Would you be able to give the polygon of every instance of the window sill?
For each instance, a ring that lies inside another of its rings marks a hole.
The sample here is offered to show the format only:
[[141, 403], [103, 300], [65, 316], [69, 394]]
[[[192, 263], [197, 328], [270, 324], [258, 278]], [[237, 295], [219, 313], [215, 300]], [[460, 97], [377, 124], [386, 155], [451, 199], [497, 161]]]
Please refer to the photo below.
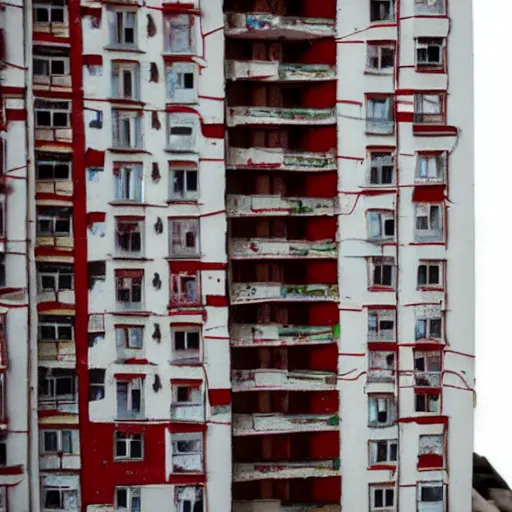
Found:
[[198, 206], [199, 204], [198, 199], [183, 200], [179, 199], [169, 199], [165, 202], [169, 205], [189, 205]]
[[114, 261], [143, 261], [141, 262], [150, 261], [154, 261], [154, 259], [145, 257], [143, 256], [124, 256], [116, 255], [112, 257], [113, 262]]
[[138, 153], [149, 154], [151, 153], [143, 148], [139, 148], [121, 147], [112, 146], [107, 150], [113, 153], [123, 153], [136, 154]]
[[454, 126], [450, 126], [443, 123], [421, 123], [413, 121], [413, 135], [418, 136], [458, 136], [458, 128]]
[[396, 242], [393, 236], [389, 238], [369, 238], [366, 240], [370, 243], [378, 244], [383, 245], [396, 245]]
[[442, 292], [444, 291], [444, 287], [438, 286], [418, 286], [417, 289], [418, 291], [425, 292]]
[[185, 261], [199, 261], [203, 258], [203, 254], [176, 254], [174, 255], [170, 255], [164, 258], [164, 259], [172, 261], [174, 260]]
[[391, 19], [384, 19], [374, 20], [370, 20], [370, 27], [377, 27], [379, 26], [392, 24], [392, 25], [396, 26], [396, 20], [393, 18], [389, 18]]
[[415, 69], [417, 73], [426, 74], [446, 74], [447, 72], [444, 65], [436, 66], [429, 66], [419, 65], [417, 64]]
[[127, 52], [132, 53], [144, 54], [147, 53], [134, 46], [123, 45], [119, 45], [113, 44], [115, 45], [108, 45], [103, 47], [104, 50], [111, 51]]
[[144, 458], [118, 458], [114, 457], [114, 463], [137, 463], [144, 462]]
[[381, 463], [377, 463], [373, 464], [367, 468], [370, 471], [395, 471], [397, 466], [397, 462], [385, 462]]
[[373, 292], [394, 292], [395, 290], [395, 288], [391, 286], [377, 286], [373, 285], [368, 288], [368, 291]]
[[197, 148], [187, 149], [169, 148], [171, 147], [167, 146], [164, 149], [165, 152], [171, 153], [175, 153], [186, 154], [184, 153], [193, 154], [199, 154], [199, 150]]
[[394, 70], [394, 68], [386, 68], [382, 69], [372, 68], [366, 68], [364, 72], [365, 75], [376, 76], [393, 76]]
[[140, 201], [122, 200], [113, 200], [115, 201], [110, 201], [108, 204], [112, 206], [133, 206], [144, 207], [148, 206], [148, 204], [144, 202]]
[[139, 99], [132, 98], [108, 97], [107, 101], [118, 104], [127, 105], [135, 107], [140, 107], [141, 110], [143, 108], [145, 104]]

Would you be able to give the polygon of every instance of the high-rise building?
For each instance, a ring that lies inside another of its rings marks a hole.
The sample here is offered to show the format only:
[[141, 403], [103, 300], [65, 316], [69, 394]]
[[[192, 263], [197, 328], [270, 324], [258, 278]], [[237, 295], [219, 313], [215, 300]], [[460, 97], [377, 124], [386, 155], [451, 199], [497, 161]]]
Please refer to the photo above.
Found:
[[471, 508], [474, 387], [473, 276], [473, 126], [471, 2], [452, 0], [81, 0], [0, 1], [0, 164], [0, 511], [19, 512], [407, 512], [468, 512]]

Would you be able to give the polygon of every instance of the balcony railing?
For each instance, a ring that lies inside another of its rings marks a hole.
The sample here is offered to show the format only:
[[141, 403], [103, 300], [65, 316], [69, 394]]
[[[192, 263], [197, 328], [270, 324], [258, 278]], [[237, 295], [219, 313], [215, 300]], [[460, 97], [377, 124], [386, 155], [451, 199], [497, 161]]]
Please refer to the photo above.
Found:
[[228, 78], [235, 79], [247, 79], [269, 81], [318, 81], [336, 79], [336, 69], [326, 64], [284, 64], [278, 61], [242, 60], [231, 60], [226, 62], [226, 73]]
[[37, 303], [52, 302], [58, 302], [64, 304], [75, 305], [75, 294], [74, 290], [59, 290], [57, 291], [42, 291], [37, 294]]
[[230, 294], [230, 300], [231, 304], [235, 304], [254, 303], [270, 301], [338, 301], [338, 286], [334, 284], [318, 284], [298, 285], [278, 283], [256, 283], [235, 283], [231, 285]]
[[191, 454], [186, 454], [172, 455], [172, 464], [173, 472], [186, 473], [198, 473], [203, 471], [202, 457], [200, 453], [195, 453]]
[[251, 501], [233, 501], [233, 512], [341, 512], [341, 505], [317, 505], [313, 504], [309, 505], [305, 504], [299, 505], [284, 505], [278, 500], [255, 500]]
[[38, 406], [39, 410], [55, 410], [60, 412], [71, 413], [78, 413], [78, 401], [76, 395], [63, 395], [54, 397], [44, 396], [40, 395], [38, 399]]
[[321, 460], [298, 462], [280, 462], [246, 463], [235, 463], [233, 466], [233, 481], [238, 482], [266, 479], [318, 478], [323, 477], [338, 476], [340, 473], [340, 459], [328, 459]]
[[225, 17], [225, 34], [232, 37], [245, 37], [271, 39], [276, 38], [299, 39], [311, 39], [311, 38], [335, 36], [335, 20], [326, 18], [315, 18], [288, 16], [281, 16], [268, 13], [228, 13]]
[[381, 368], [369, 368], [368, 372], [367, 377], [368, 382], [393, 382], [395, 378], [395, 371], [391, 369]]
[[234, 435], [247, 435], [260, 433], [291, 432], [307, 432], [333, 430], [339, 429], [339, 418], [336, 414], [326, 415], [303, 414], [297, 415], [286, 415], [274, 413], [265, 414], [260, 413], [258, 414], [238, 414], [233, 416], [233, 427]]
[[252, 169], [263, 169], [268, 170], [277, 169], [295, 171], [319, 171], [336, 170], [337, 167], [336, 156], [333, 152], [317, 153], [313, 152], [296, 152], [281, 148], [240, 148], [234, 147], [229, 149], [227, 165], [229, 168]]
[[234, 239], [230, 241], [230, 257], [238, 259], [261, 259], [262, 257], [291, 258], [337, 258], [337, 244], [331, 240], [311, 242], [303, 241], [291, 241], [271, 239], [259, 239], [253, 238], [248, 240], [240, 239]]
[[176, 421], [197, 422], [203, 422], [205, 419], [205, 411], [204, 404], [173, 403], [171, 406], [171, 419]]
[[72, 363], [76, 361], [75, 343], [71, 341], [48, 342], [44, 341], [38, 343], [38, 357], [39, 361], [58, 361]]
[[300, 198], [284, 197], [277, 195], [229, 195], [227, 202], [227, 212], [229, 217], [256, 216], [266, 216], [270, 215], [274, 216], [297, 215], [334, 215], [337, 210], [337, 199], [325, 198], [312, 198], [306, 197]]
[[263, 346], [276, 345], [276, 346], [289, 345], [323, 344], [336, 342], [339, 336], [339, 326], [286, 326], [274, 324], [265, 325], [263, 324], [233, 324], [230, 330], [231, 344], [234, 346]]
[[327, 125], [336, 123], [336, 109], [291, 108], [260, 106], [241, 106], [239, 107], [228, 107], [227, 123], [229, 127], [258, 124], [259, 125], [274, 125], [278, 124], [289, 125]]
[[250, 370], [236, 370], [232, 371], [232, 392], [243, 391], [271, 389], [282, 390], [332, 390], [336, 389], [337, 377], [335, 373], [310, 370], [290, 371], [283, 369], [266, 369], [265, 368]]
[[416, 371], [414, 375], [415, 377], [415, 385], [418, 387], [441, 387], [442, 373], [440, 372], [424, 372]]

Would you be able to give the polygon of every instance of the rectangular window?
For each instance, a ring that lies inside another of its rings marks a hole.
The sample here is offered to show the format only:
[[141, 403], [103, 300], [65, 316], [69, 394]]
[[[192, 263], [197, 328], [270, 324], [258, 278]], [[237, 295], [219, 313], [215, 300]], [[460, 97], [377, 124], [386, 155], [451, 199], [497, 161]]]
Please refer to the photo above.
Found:
[[383, 486], [372, 485], [370, 488], [370, 512], [389, 512], [395, 509], [395, 491], [394, 487], [388, 486]]
[[[57, 79], [70, 74], [69, 55], [67, 51], [56, 48], [46, 47], [34, 47], [33, 54], [33, 72], [34, 78], [39, 77], [55, 77]], [[58, 80], [54, 85], [59, 85]]]
[[115, 196], [115, 201], [130, 201], [141, 202], [143, 193], [143, 170], [142, 165], [129, 165], [117, 166], [114, 164]]
[[53, 292], [69, 290], [73, 290], [73, 284], [74, 278], [73, 267], [71, 266], [44, 264], [37, 264], [38, 286], [38, 292]]
[[115, 440], [114, 447], [115, 445], [114, 456], [116, 460], [143, 460], [143, 434], [128, 434], [120, 432], [115, 432]]
[[71, 430], [40, 430], [41, 442], [40, 446], [42, 454], [51, 454], [64, 453], [69, 454], [73, 453], [73, 444], [72, 440], [73, 436]]
[[395, 282], [395, 264], [393, 258], [370, 258], [370, 267], [371, 271], [370, 276], [370, 286], [390, 288], [394, 288]]
[[198, 98], [196, 85], [197, 77], [197, 66], [193, 63], [177, 62], [179, 63], [174, 63], [166, 69], [167, 89], [167, 98], [171, 103], [189, 104], [196, 103]]
[[392, 44], [377, 44], [367, 43], [367, 69], [373, 71], [387, 71], [391, 72], [394, 66], [395, 52], [395, 46]]
[[444, 67], [445, 41], [443, 38], [418, 38], [416, 41], [416, 65], [418, 69], [439, 69]]
[[414, 0], [415, 4], [415, 15], [437, 15], [446, 14], [446, 9], [445, 0]]
[[49, 399], [53, 399], [65, 401], [75, 401], [76, 383], [76, 377], [73, 370], [53, 369], [40, 368], [39, 391], [39, 396], [41, 400]]
[[74, 324], [73, 317], [60, 316], [40, 315], [38, 321], [38, 340], [46, 342], [58, 342], [73, 341], [73, 336]]
[[88, 373], [89, 375], [89, 401], [93, 401], [102, 400], [105, 396], [105, 369], [90, 369]]
[[438, 261], [421, 261], [418, 267], [417, 280], [417, 284], [418, 288], [443, 288], [443, 274], [442, 276], [443, 263]]
[[398, 444], [397, 440], [384, 440], [380, 441], [370, 441], [370, 465], [380, 464], [391, 463], [397, 462], [398, 458]]
[[437, 317], [435, 318], [421, 318], [416, 320], [415, 335], [415, 340], [432, 339], [437, 341], [442, 339], [442, 317]]
[[428, 455], [432, 454], [437, 455], [444, 455], [444, 435], [419, 435], [419, 455]]
[[177, 505], [176, 512], [204, 512], [204, 507], [203, 488], [200, 486], [174, 486], [174, 501]]
[[393, 240], [395, 236], [395, 223], [394, 212], [371, 212], [373, 211], [369, 212], [368, 211], [367, 220], [368, 238], [372, 241], [386, 241]]
[[439, 413], [440, 409], [440, 394], [436, 393], [415, 393], [415, 412]]
[[[128, 253], [132, 255], [139, 255], [142, 251], [143, 229], [144, 222], [137, 220], [124, 220], [116, 219], [116, 249], [123, 253]], [[119, 188], [122, 189], [122, 184]]]
[[69, 180], [71, 173], [71, 155], [65, 154], [36, 152], [36, 159], [35, 163], [36, 173], [36, 181], [44, 181]]
[[196, 305], [200, 302], [199, 289], [199, 273], [192, 275], [185, 273], [175, 273], [171, 274], [171, 303], [184, 306], [189, 305]]
[[415, 239], [419, 242], [443, 242], [442, 210], [442, 205], [436, 204], [423, 203], [415, 205]]
[[117, 412], [118, 419], [131, 419], [141, 418], [143, 415], [143, 379], [138, 378], [130, 381], [117, 381], [116, 386]]
[[197, 116], [184, 114], [168, 114], [168, 147], [170, 151], [181, 152], [197, 152], [197, 142], [198, 120]]
[[122, 347], [130, 349], [143, 349], [143, 342], [144, 326], [119, 326], [115, 327], [116, 337], [116, 342], [118, 347]]
[[439, 373], [442, 371], [442, 362], [441, 353], [438, 351], [434, 351], [430, 352], [415, 352], [414, 357], [414, 368], [416, 372]]
[[394, 183], [395, 171], [395, 165], [393, 153], [389, 152], [383, 153], [370, 152], [370, 172], [368, 181], [370, 185], [391, 185]]
[[136, 100], [139, 99], [140, 91], [139, 93], [140, 79], [139, 63], [122, 63], [112, 62], [112, 96], [116, 98]]
[[370, 22], [387, 21], [394, 21], [394, 0], [370, 0]]
[[114, 147], [124, 149], [141, 149], [143, 144], [142, 137], [142, 122], [143, 116], [142, 112], [114, 109], [112, 111], [112, 126], [113, 130], [112, 134]]
[[366, 106], [366, 129], [367, 133], [388, 135], [394, 132], [393, 99], [391, 96], [376, 96], [374, 97], [367, 97]]
[[183, 218], [185, 219], [170, 219], [169, 222], [170, 244], [170, 256], [177, 257], [181, 257], [200, 256], [200, 250], [199, 225], [199, 219]]
[[442, 482], [421, 482], [419, 485], [419, 500], [420, 504], [425, 506], [421, 509], [435, 512], [443, 512], [444, 490], [444, 486]]
[[368, 427], [384, 427], [392, 425], [395, 420], [395, 401], [393, 396], [375, 396], [369, 395], [368, 400]]
[[78, 491], [65, 486], [55, 487], [57, 486], [43, 486], [43, 506], [45, 510], [48, 509], [54, 511], [61, 511], [78, 510]]
[[390, 382], [394, 380], [396, 367], [395, 358], [395, 352], [375, 351], [370, 350], [369, 354], [368, 369], [367, 377], [369, 382]]
[[173, 472], [198, 472], [203, 470], [202, 459], [203, 443], [202, 434], [199, 433], [195, 434], [176, 434], [172, 436], [172, 462]]
[[124, 271], [120, 270], [116, 272], [116, 297], [118, 302], [133, 304], [140, 304], [142, 300], [143, 271]]
[[416, 94], [414, 97], [414, 122], [424, 124], [443, 124], [446, 122], [445, 115], [445, 111], [446, 97], [444, 93], [432, 93], [430, 94]]
[[35, 123], [36, 128], [66, 129], [70, 127], [71, 101], [57, 101], [40, 99], [36, 99], [34, 103]]
[[47, 207], [39, 207], [37, 210], [37, 237], [69, 237], [72, 233], [72, 208]]
[[124, 512], [141, 512], [142, 509], [141, 504], [141, 492], [140, 488], [136, 487], [117, 487], [115, 491], [115, 505], [117, 510]]
[[134, 47], [137, 45], [137, 16], [136, 12], [124, 11], [109, 11], [109, 18], [110, 40], [112, 45]]
[[368, 315], [368, 341], [393, 341], [396, 339], [395, 328], [395, 310], [369, 310]]
[[418, 160], [416, 176], [416, 182], [434, 182], [432, 183], [443, 182], [445, 179], [446, 163], [446, 153], [442, 152], [437, 153], [418, 154]]
[[198, 169], [186, 169], [170, 168], [170, 198], [177, 201], [181, 200], [196, 201], [198, 198]]
[[164, 17], [165, 35], [165, 52], [172, 54], [195, 54], [197, 41], [196, 28], [198, 21], [196, 17], [188, 14], [177, 14]]
[[64, 0], [55, 0], [47, 2], [38, 2], [33, 4], [34, 14], [34, 23], [64, 24], [67, 23], [67, 11]]
[[174, 351], [173, 359], [190, 359], [199, 360], [200, 358], [201, 339], [200, 328], [173, 328], [171, 325], [173, 345], [173, 353]]

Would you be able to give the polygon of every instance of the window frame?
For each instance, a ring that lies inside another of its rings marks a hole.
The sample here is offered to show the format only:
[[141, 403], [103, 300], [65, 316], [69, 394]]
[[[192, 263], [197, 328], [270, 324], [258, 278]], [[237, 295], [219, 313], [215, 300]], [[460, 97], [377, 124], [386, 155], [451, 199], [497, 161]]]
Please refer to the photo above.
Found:
[[[184, 358], [189, 358], [193, 355], [197, 354], [199, 360], [202, 360], [202, 334], [200, 326], [174, 327], [171, 323], [171, 331], [172, 349], [173, 359], [178, 360]], [[198, 348], [190, 348], [189, 334], [197, 334]], [[177, 342], [176, 335], [179, 333], [183, 333], [183, 337], [184, 349], [177, 348]]]
[[[386, 428], [395, 424], [396, 420], [396, 400], [394, 396], [389, 394], [368, 394], [368, 400], [367, 411], [368, 419], [367, 424], [369, 428]], [[386, 412], [386, 421], [379, 421], [378, 416], [380, 412]], [[375, 403], [375, 409], [376, 413], [375, 420], [372, 421], [372, 403]], [[378, 409], [383, 402], [387, 410], [383, 411]]]
[[[115, 380], [116, 386], [115, 390], [116, 396], [116, 417], [124, 419], [124, 415], [120, 414], [119, 401], [119, 388], [122, 386], [126, 386], [126, 417], [134, 419], [144, 417], [144, 407], [145, 403], [144, 396], [144, 379], [138, 378], [129, 380], [117, 379]], [[133, 406], [136, 401], [134, 398], [134, 393], [138, 391], [139, 395], [139, 408]]]
[[[38, 319], [38, 341], [43, 342], [55, 343], [70, 342], [74, 341], [74, 328], [73, 321], [69, 319], [69, 322], [59, 322], [53, 319], [55, 317], [40, 315]], [[41, 329], [43, 327], [54, 327], [56, 336], [54, 339], [43, 337]], [[59, 328], [71, 329], [71, 337], [61, 338], [59, 336]], [[44, 318], [49, 318], [45, 322], [40, 320]], [[54, 321], [49, 321], [50, 317]], [[61, 318], [67, 318], [66, 316]]]
[[[128, 277], [126, 276], [120, 276], [116, 273], [115, 277], [116, 283], [116, 303], [133, 304], [141, 305], [143, 303], [144, 283], [144, 273], [137, 277], [133, 276]], [[128, 290], [129, 298], [126, 300], [122, 299], [120, 293], [124, 290]], [[137, 298], [136, 288], [140, 288], [139, 296], [141, 300], [134, 300], [134, 296]], [[128, 283], [127, 281], [131, 281]]]
[[[174, 14], [170, 13], [165, 15], [163, 20], [164, 26], [164, 54], [173, 55], [196, 55], [199, 38], [198, 31], [198, 26], [200, 22], [197, 16], [193, 14], [179, 13]], [[172, 34], [176, 29], [173, 30], [173, 26], [172, 22], [178, 20], [188, 18], [188, 23], [181, 22], [180, 27], [188, 26], [188, 45], [186, 49], [178, 49], [172, 44], [173, 38]]]
[[[367, 181], [368, 185], [373, 187], [384, 186], [392, 186], [395, 184], [396, 176], [396, 160], [394, 151], [368, 151], [368, 174]], [[386, 168], [391, 168], [391, 182], [385, 182], [383, 178]], [[372, 181], [375, 175], [378, 178], [376, 182]]]
[[[71, 400], [75, 403], [77, 396], [77, 388], [76, 375], [47, 374], [43, 376], [42, 380], [46, 382], [46, 386], [49, 392], [48, 394], [41, 394], [40, 398], [44, 400], [67, 401]], [[71, 393], [61, 394], [57, 394], [58, 382], [59, 380], [66, 381], [70, 382]]]
[[[67, 267], [54, 266], [55, 270], [53, 272], [48, 269], [52, 268], [48, 266], [46, 270], [39, 270], [42, 266], [37, 266], [37, 276], [38, 292], [41, 293], [53, 292], [72, 291], [74, 290], [74, 270], [72, 266]], [[49, 278], [53, 280], [54, 284], [53, 288], [45, 288], [43, 284], [43, 278]], [[71, 282], [69, 287], [63, 287], [61, 283], [61, 278], [67, 278], [71, 277]]]
[[[444, 71], [446, 62], [446, 38], [440, 37], [417, 37], [415, 40], [415, 63], [417, 71]], [[428, 58], [428, 49], [431, 47], [439, 47], [439, 61], [435, 62], [430, 62]], [[426, 59], [422, 60], [419, 54], [421, 50], [426, 50]]]
[[[169, 256], [175, 258], [201, 258], [201, 246], [200, 219], [195, 217], [168, 217], [169, 231]], [[189, 235], [194, 236], [194, 247], [188, 246], [188, 239]]]
[[[115, 244], [116, 252], [134, 256], [144, 254], [144, 249], [143, 245], [144, 239], [144, 220], [137, 218], [131, 219], [124, 217], [115, 217]], [[126, 247], [123, 247], [124, 243], [120, 243], [126, 238]], [[136, 238], [138, 237], [139, 248], [137, 248]], [[132, 229], [135, 225], [136, 229]], [[127, 226], [124, 228], [121, 226]]]
[[[445, 125], [447, 117], [447, 95], [445, 91], [422, 91], [414, 94], [414, 103], [413, 124], [432, 125]], [[433, 97], [437, 97], [435, 104], [436, 109], [440, 112], [425, 112], [425, 103], [435, 105], [432, 101]]]
[[[440, 260], [419, 260], [417, 268], [417, 290], [444, 290], [445, 268], [444, 261]], [[431, 268], [434, 268], [437, 267], [438, 277], [438, 282], [431, 282]], [[425, 274], [425, 282], [421, 283], [420, 274], [421, 276], [421, 268], [424, 267], [425, 269], [424, 276]]]
[[[396, 263], [393, 257], [369, 257], [369, 289], [380, 289], [390, 291], [395, 289], [396, 283]], [[389, 284], [387, 284], [387, 266], [391, 269]], [[378, 277], [380, 271], [380, 281]]]
[[[417, 496], [418, 504], [427, 503], [443, 503], [443, 506], [446, 500], [446, 488], [445, 484], [441, 481], [427, 481], [423, 482], [418, 482], [417, 491]], [[422, 498], [422, 490], [427, 487], [437, 488], [441, 487], [441, 491], [442, 499], [433, 501], [424, 501]]]
[[[137, 62], [126, 62], [112, 61], [111, 75], [112, 85], [112, 97], [116, 99], [131, 100], [135, 101], [140, 99], [140, 64]], [[130, 82], [131, 94], [126, 94], [125, 91], [125, 73], [129, 73], [130, 77]]]
[[[398, 449], [398, 439], [385, 439], [381, 440], [380, 439], [376, 440], [369, 440], [369, 466], [376, 466], [389, 464], [398, 463], [399, 454]], [[377, 460], [379, 457], [379, 445], [385, 445], [386, 451], [386, 455], [385, 460]], [[395, 446], [395, 459], [392, 458], [393, 446]]]
[[123, 164], [122, 165], [114, 163], [114, 181], [115, 201], [124, 202], [143, 202], [144, 190], [144, 178], [143, 165], [139, 163]]
[[[444, 242], [444, 209], [442, 203], [416, 203], [414, 207], [414, 236], [416, 241], [425, 243], [432, 242]], [[418, 228], [419, 223], [425, 221], [420, 221], [420, 219], [426, 219], [427, 228]], [[435, 208], [438, 212], [438, 218], [435, 222], [434, 215]], [[437, 222], [440, 228], [433, 227], [433, 226]], [[421, 209], [426, 209], [425, 215], [421, 210]]]
[[[198, 271], [193, 274], [186, 272], [171, 272], [170, 278], [171, 284], [170, 288], [171, 292], [171, 304], [178, 304], [183, 306], [194, 305], [199, 305], [201, 301], [200, 271]], [[187, 289], [186, 282], [195, 281], [195, 297], [189, 297], [188, 292], [182, 290]]]
[[[170, 200], [179, 202], [180, 201], [189, 201], [198, 202], [200, 192], [199, 189], [199, 170], [196, 166], [192, 167], [185, 167], [181, 168], [170, 165], [169, 168], [169, 196]], [[183, 177], [182, 181], [183, 185], [183, 192], [181, 195], [176, 192], [176, 182], [177, 180], [176, 173], [183, 173]], [[196, 191], [188, 189], [188, 173], [195, 173]]]
[[[200, 133], [199, 126], [199, 119], [195, 114], [181, 113], [171, 113], [173, 112], [167, 114], [167, 147], [168, 151], [182, 153], [199, 153], [199, 137]], [[172, 132], [174, 128], [183, 129], [190, 129], [190, 134], [173, 134]], [[181, 139], [177, 139], [177, 137], [184, 137]], [[188, 140], [184, 140], [186, 136]]]
[[[59, 213], [60, 208], [56, 207], [54, 210], [52, 207], [44, 208], [36, 210], [36, 237], [71, 237], [73, 233], [73, 217], [71, 208], [66, 208], [66, 213], [70, 213], [67, 217], [63, 213]], [[66, 221], [69, 225], [69, 231], [57, 231], [56, 226], [59, 221]], [[51, 225], [51, 231], [46, 232], [40, 229], [40, 222], [49, 222]]]
[[[370, 512], [390, 512], [391, 510], [395, 510], [396, 504], [396, 491], [394, 485], [370, 484]], [[382, 492], [382, 500], [383, 506], [377, 506], [376, 504], [376, 492]], [[387, 505], [387, 500], [386, 491], [392, 490], [392, 505]]]
[[[371, 308], [373, 309], [368, 309], [368, 316], [367, 320], [368, 330], [368, 341], [396, 341], [396, 311], [387, 309], [375, 309]], [[382, 331], [389, 332], [389, 329], [381, 329], [381, 322], [388, 322], [393, 321], [392, 337], [384, 336], [386, 337], [381, 337], [378, 333]], [[375, 331], [377, 335], [372, 335], [372, 328], [372, 323], [371, 318], [376, 317], [375, 323], [376, 327]], [[387, 315], [392, 316], [392, 321], [384, 317], [389, 316]]]
[[[142, 350], [144, 347], [144, 325], [115, 325], [116, 343], [119, 348], [123, 347], [123, 348], [127, 349], [136, 350]], [[140, 343], [133, 343], [133, 340], [140, 340]], [[136, 332], [139, 332], [139, 335], [135, 335]]]
[[[39, 99], [38, 97], [34, 102], [34, 122], [36, 130], [37, 129], [66, 130], [71, 128], [71, 100]], [[50, 124], [40, 124], [38, 117], [38, 113], [49, 113], [50, 117]], [[55, 125], [55, 115], [65, 114], [66, 118], [66, 125]], [[67, 109], [62, 105], [67, 104]], [[57, 107], [58, 104], [63, 104], [59, 107]], [[48, 105], [44, 105], [45, 102]]]
[[[70, 76], [70, 57], [62, 55], [62, 56], [55, 55], [33, 54], [33, 70], [34, 68], [33, 77], [47, 77], [49, 78], [54, 77], [61, 77]], [[46, 63], [48, 70], [48, 74], [39, 74], [36, 72], [36, 68], [35, 61], [37, 60]], [[54, 61], [61, 61], [63, 64], [64, 72], [61, 74], [52, 72], [52, 65]]]
[[114, 148], [125, 149], [142, 149], [143, 145], [143, 111], [139, 110], [131, 110], [112, 108], [112, 144]]
[[[32, 8], [33, 12], [34, 25], [64, 25], [68, 25], [68, 12], [66, 4], [63, 1], [61, 5], [54, 3], [38, 2], [33, 4]], [[38, 21], [36, 14], [37, 10], [41, 10], [46, 9], [48, 13], [48, 21]], [[62, 10], [63, 15], [62, 17], [63, 21], [52, 21], [51, 17], [52, 11]]]
[[[41, 455], [47, 455], [66, 454], [70, 455], [75, 453], [73, 449], [74, 445], [73, 438], [73, 430], [69, 429], [41, 429], [40, 431]], [[57, 450], [46, 449], [46, 436], [48, 435], [55, 434], [56, 440]], [[66, 433], [69, 435], [69, 451], [65, 446], [64, 438], [63, 434]]]
[[[443, 341], [444, 337], [443, 328], [444, 327], [443, 316], [429, 317], [420, 317], [416, 318], [415, 327], [415, 341], [426, 339], [426, 340]], [[440, 337], [432, 337], [432, 321], [439, 322], [440, 326], [439, 330], [440, 332]], [[425, 337], [418, 336], [419, 331], [418, 325], [424, 321], [425, 329], [424, 327]]]
[[[35, 164], [36, 176], [36, 182], [41, 182], [64, 181], [70, 181], [71, 178], [72, 162], [71, 160], [67, 161], [61, 160], [52, 160], [44, 158], [45, 159], [38, 159], [36, 154]], [[41, 165], [51, 166], [53, 170], [53, 176], [50, 178], [39, 178], [40, 168]], [[67, 178], [60, 178], [55, 176], [55, 170], [57, 166], [67, 167]]]
[[[420, 152], [422, 151], [416, 153], [416, 165], [415, 182], [420, 183], [445, 183], [447, 172], [448, 153], [446, 151], [432, 152]], [[434, 177], [430, 175], [431, 167], [435, 167], [436, 172]], [[426, 170], [426, 174], [422, 175], [423, 168]], [[435, 162], [434, 166], [430, 166], [430, 162]]]
[[[416, 392], [414, 398], [414, 411], [417, 413], [435, 414], [440, 414], [442, 397], [441, 393], [437, 392], [430, 391], [428, 392], [422, 392], [420, 393]], [[424, 400], [423, 405], [423, 410], [421, 407], [417, 407], [421, 404], [418, 401], [421, 396]]]
[[[42, 509], [45, 510], [59, 511], [66, 512], [65, 503], [65, 494], [75, 494], [78, 503], [78, 489], [73, 489], [69, 487], [65, 486], [43, 486], [42, 491]], [[59, 492], [60, 498], [59, 497], [60, 505], [59, 509], [52, 506], [47, 506], [46, 496], [49, 491]]]
[[[137, 48], [138, 44], [138, 11], [125, 8], [116, 8], [108, 10], [109, 18], [109, 43], [111, 46], [125, 48]], [[127, 30], [131, 29], [133, 33], [133, 42], [127, 42]], [[130, 20], [130, 14], [134, 18]]]
[[[435, 11], [432, 7], [428, 5], [428, 0], [415, 0], [414, 6], [415, 15], [438, 16], [447, 14], [446, 4], [446, 0], [437, 0], [440, 6], [439, 11]], [[422, 5], [426, 5], [425, 9], [418, 7]]]
[[[366, 72], [369, 73], [388, 74], [392, 74], [395, 66], [395, 59], [396, 45], [393, 41], [375, 43], [368, 40], [366, 50]], [[382, 67], [383, 55], [383, 51], [391, 51], [393, 63], [391, 66]], [[376, 58], [377, 66], [372, 66], [372, 61]]]
[[[126, 433], [115, 431], [114, 434], [114, 459], [116, 462], [121, 461], [140, 461], [144, 460], [144, 433]], [[140, 456], [136, 456], [132, 455], [133, 449], [132, 445], [135, 443], [140, 443]], [[118, 455], [118, 443], [124, 444], [125, 448], [125, 455]]]
[[[116, 510], [123, 510], [123, 512], [141, 512], [142, 508], [142, 502], [141, 487], [131, 486], [116, 486], [114, 493], [114, 501]], [[124, 491], [126, 494], [126, 507], [119, 504], [119, 497], [118, 493]], [[138, 506], [134, 506], [134, 499], [138, 499]]]
[[[387, 210], [368, 210], [366, 215], [367, 235], [370, 242], [391, 242], [395, 241], [396, 231], [395, 212]], [[392, 235], [386, 234], [386, 227], [390, 221], [392, 221], [393, 229]], [[378, 225], [378, 233], [376, 233], [375, 225]]]
[[[198, 75], [197, 64], [190, 62], [175, 62], [170, 65], [166, 66], [165, 70], [166, 78], [166, 99], [168, 103], [189, 104], [194, 104], [198, 102]], [[192, 87], [186, 87], [187, 80], [185, 75], [192, 74]]]

